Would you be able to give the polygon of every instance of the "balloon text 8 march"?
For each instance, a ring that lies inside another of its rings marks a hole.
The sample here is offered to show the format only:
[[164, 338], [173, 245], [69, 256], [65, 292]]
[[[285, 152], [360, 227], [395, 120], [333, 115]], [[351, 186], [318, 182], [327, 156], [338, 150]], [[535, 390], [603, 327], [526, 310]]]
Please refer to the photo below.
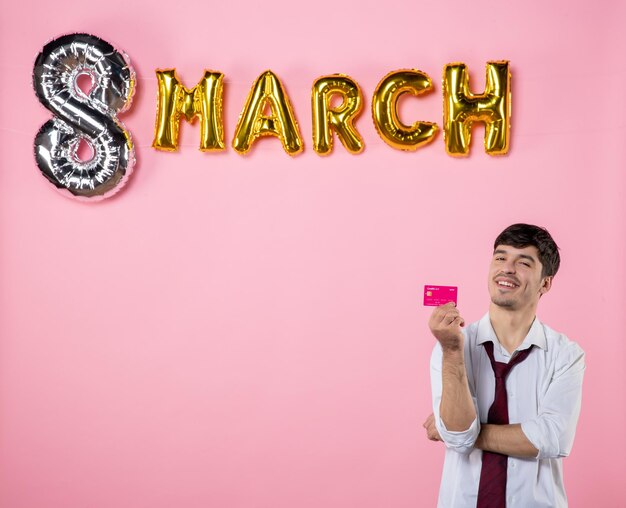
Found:
[[[55, 116], [41, 127], [35, 138], [35, 157], [42, 174], [62, 193], [82, 200], [98, 200], [113, 195], [124, 185], [131, 173], [135, 160], [131, 135], [116, 116], [130, 108], [137, 78], [126, 54], [100, 38], [87, 34], [72, 34], [59, 37], [46, 44], [36, 59], [33, 72], [33, 85], [39, 100]], [[491, 61], [486, 63], [486, 87], [481, 95], [470, 93], [468, 71], [463, 63], [445, 64], [443, 75], [443, 132], [446, 151], [453, 156], [466, 156], [469, 152], [472, 123], [485, 123], [484, 151], [493, 156], [508, 152], [510, 132], [511, 96], [509, 61]], [[222, 104], [224, 75], [217, 71], [206, 71], [200, 82], [190, 89], [182, 84], [174, 69], [156, 71], [158, 86], [157, 111], [153, 147], [158, 150], [178, 150], [180, 120], [200, 121], [200, 151], [225, 151]], [[243, 107], [232, 140], [232, 149], [244, 155], [260, 136], [275, 136], [289, 155], [301, 153], [304, 145], [288, 95], [278, 76], [268, 69], [255, 80]], [[333, 134], [337, 137], [347, 151], [356, 155], [364, 149], [364, 142], [355, 125], [356, 120], [362, 112], [363, 98], [359, 84], [346, 74], [332, 74], [315, 79], [312, 89], [313, 150], [321, 156], [333, 151]], [[413, 151], [431, 142], [439, 129], [436, 123], [421, 121], [406, 126], [398, 117], [398, 100], [405, 94], [419, 96], [433, 90], [432, 81], [427, 74], [415, 69], [403, 69], [391, 72], [382, 78], [373, 94], [371, 112], [375, 128], [384, 142], [394, 149]], [[91, 147], [93, 154], [89, 160], [80, 160], [77, 149], [82, 140]], [[87, 75], [93, 85], [86, 93], [78, 85], [78, 80]]]

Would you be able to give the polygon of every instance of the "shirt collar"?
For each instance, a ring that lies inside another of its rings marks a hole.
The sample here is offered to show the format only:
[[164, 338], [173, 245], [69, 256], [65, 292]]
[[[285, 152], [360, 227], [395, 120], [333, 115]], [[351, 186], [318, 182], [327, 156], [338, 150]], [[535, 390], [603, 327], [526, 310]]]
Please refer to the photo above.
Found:
[[[536, 316], [524, 340], [517, 350], [524, 350], [534, 345], [544, 350], [547, 350], [547, 342], [543, 326]], [[489, 313], [488, 313], [478, 322], [477, 345], [481, 345], [489, 341], [493, 342], [495, 344], [500, 344], [491, 324]]]

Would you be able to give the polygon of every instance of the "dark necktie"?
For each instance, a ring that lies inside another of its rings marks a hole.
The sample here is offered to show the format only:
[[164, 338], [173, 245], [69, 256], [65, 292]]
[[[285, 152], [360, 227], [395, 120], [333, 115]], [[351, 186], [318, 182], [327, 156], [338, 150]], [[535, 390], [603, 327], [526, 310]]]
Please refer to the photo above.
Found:
[[[478, 494], [477, 508], [506, 508], [506, 489], [508, 456], [492, 452], [483, 451], [481, 473]], [[532, 346], [526, 350], [520, 351], [513, 357], [509, 363], [496, 362], [493, 353], [493, 342], [485, 342], [484, 346], [491, 362], [495, 377], [495, 394], [494, 401], [489, 410], [487, 423], [503, 425], [509, 424], [507, 395], [505, 381], [508, 374], [513, 367], [524, 360], [532, 350]]]

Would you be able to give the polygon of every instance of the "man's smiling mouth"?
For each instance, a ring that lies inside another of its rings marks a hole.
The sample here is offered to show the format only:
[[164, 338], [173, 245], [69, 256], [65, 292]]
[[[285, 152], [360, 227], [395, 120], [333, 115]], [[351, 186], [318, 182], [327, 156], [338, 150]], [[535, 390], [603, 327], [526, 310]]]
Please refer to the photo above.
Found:
[[503, 287], [510, 288], [514, 288], [519, 287], [519, 285], [509, 280], [499, 279], [501, 280], [496, 279], [495, 281], [498, 286]]

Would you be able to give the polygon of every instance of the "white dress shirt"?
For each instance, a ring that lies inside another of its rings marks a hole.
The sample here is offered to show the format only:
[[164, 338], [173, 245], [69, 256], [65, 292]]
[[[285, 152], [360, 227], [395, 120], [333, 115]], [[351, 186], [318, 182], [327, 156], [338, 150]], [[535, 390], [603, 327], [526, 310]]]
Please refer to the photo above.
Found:
[[[506, 379], [509, 419], [510, 424], [521, 423], [522, 431], [539, 452], [536, 458], [508, 458], [506, 497], [507, 508], [558, 508], [567, 506], [562, 473], [562, 458], [570, 454], [581, 405], [582, 381], [585, 367], [583, 350], [564, 335], [554, 331], [535, 318], [527, 336], [516, 352], [535, 346], [527, 358], [512, 369]], [[444, 464], [438, 502], [440, 508], [467, 508], [476, 506], [482, 462], [482, 451], [473, 447], [480, 430], [480, 422], [486, 423], [488, 412], [495, 395], [495, 379], [490, 361], [483, 345], [487, 341], [494, 342], [494, 357], [496, 361], [508, 363], [512, 356], [499, 343], [487, 313], [480, 321], [471, 324], [463, 330], [465, 337], [464, 346], [465, 362], [469, 386], [478, 417], [466, 431], [456, 432], [448, 431], [442, 421], [439, 412], [442, 390], [442, 349], [437, 342], [431, 357], [431, 378], [433, 405], [436, 426], [446, 446]]]

